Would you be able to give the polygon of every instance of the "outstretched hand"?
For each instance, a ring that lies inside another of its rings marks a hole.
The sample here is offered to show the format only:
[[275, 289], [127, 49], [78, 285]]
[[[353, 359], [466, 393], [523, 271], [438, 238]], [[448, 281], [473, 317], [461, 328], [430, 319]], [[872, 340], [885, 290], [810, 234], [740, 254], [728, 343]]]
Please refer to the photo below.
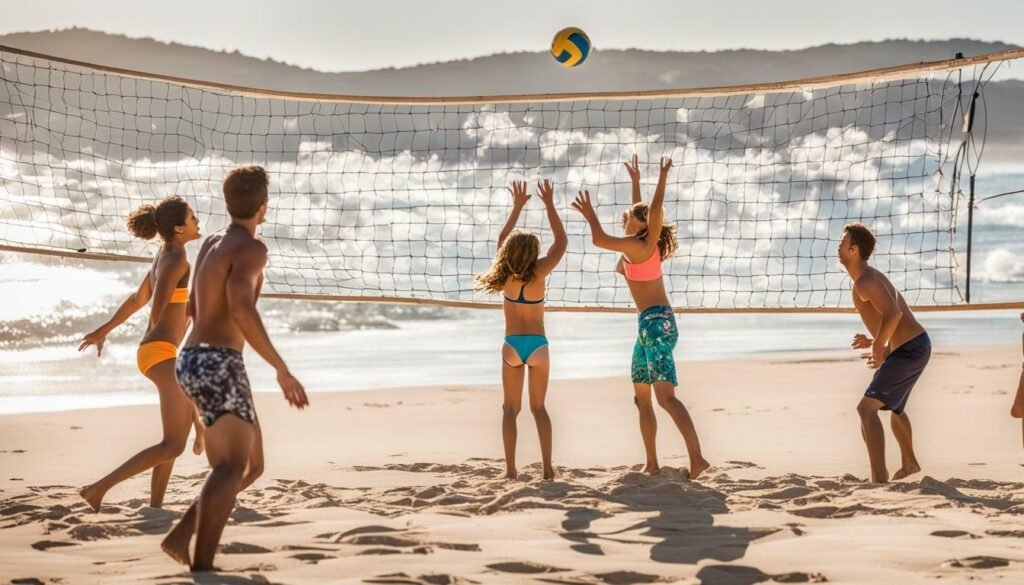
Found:
[[304, 389], [300, 382], [289, 372], [285, 370], [277, 373], [277, 381], [288, 403], [301, 410], [308, 405], [308, 399]]
[[542, 181], [538, 181], [537, 186], [537, 193], [538, 197], [546, 207], [551, 208], [554, 206], [553, 191], [553, 187], [548, 179]]
[[78, 348], [80, 352], [91, 346], [95, 345], [97, 349], [97, 357], [101, 356], [102, 351], [105, 341], [106, 334], [102, 334], [97, 331], [94, 331], [85, 335]]
[[594, 220], [597, 216], [592, 204], [589, 191], [581, 190], [578, 196], [573, 200], [572, 206], [575, 210], [582, 214], [585, 219], [589, 222]]
[[527, 192], [527, 184], [525, 180], [521, 181], [512, 181], [508, 190], [512, 194], [514, 206], [521, 208], [524, 207], [531, 196]]
[[625, 162], [623, 163], [632, 182], [636, 183], [640, 181], [640, 173], [638, 161], [638, 156], [634, 154], [631, 162]]
[[856, 349], [866, 349], [872, 346], [873, 340], [865, 335], [859, 333], [854, 336], [851, 344], [851, 348]]
[[670, 157], [662, 157], [660, 163], [660, 171], [663, 175], [667, 174], [672, 167], [673, 163]]

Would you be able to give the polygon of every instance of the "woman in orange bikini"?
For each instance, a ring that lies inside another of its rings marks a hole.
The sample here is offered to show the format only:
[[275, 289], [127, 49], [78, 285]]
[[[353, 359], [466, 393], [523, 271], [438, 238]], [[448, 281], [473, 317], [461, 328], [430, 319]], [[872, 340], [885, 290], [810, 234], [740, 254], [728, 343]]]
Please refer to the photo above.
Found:
[[203, 428], [195, 406], [178, 385], [175, 373], [177, 350], [190, 321], [187, 309], [188, 285], [190, 269], [185, 248], [187, 243], [200, 237], [198, 220], [187, 202], [179, 196], [166, 197], [157, 206], [144, 205], [130, 215], [127, 221], [129, 232], [146, 241], [159, 234], [163, 243], [144, 279], [135, 293], [123, 302], [109, 321], [85, 336], [79, 347], [80, 351], [94, 344], [100, 356], [107, 335], [152, 300], [148, 327], [136, 354], [139, 371], [155, 384], [159, 393], [164, 436], [160, 442], [141, 451], [99, 481], [83, 488], [80, 493], [93, 509], [99, 511], [105, 493], [119, 482], [152, 468], [150, 506], [161, 507], [175, 458], [184, 451], [191, 425], [196, 427], [196, 438], [193, 450], [197, 455], [203, 451]]
[[632, 181], [632, 206], [622, 217], [625, 237], [611, 236], [604, 231], [591, 202], [589, 192], [582, 191], [572, 205], [586, 219], [591, 228], [594, 245], [622, 254], [616, 270], [625, 277], [639, 315], [638, 336], [634, 349], [631, 370], [642, 435], [647, 457], [645, 472], [654, 474], [659, 470], [656, 451], [657, 422], [653, 408], [652, 389], [657, 403], [669, 413], [684, 439], [689, 457], [689, 477], [694, 480], [710, 466], [704, 459], [695, 427], [685, 406], [675, 396], [677, 381], [673, 352], [678, 339], [678, 330], [663, 280], [661, 263], [672, 255], [678, 246], [674, 226], [664, 224], [664, 203], [667, 175], [673, 164], [669, 157], [661, 160], [659, 181], [650, 204], [642, 201], [638, 160], [635, 154], [631, 163], [624, 163]]

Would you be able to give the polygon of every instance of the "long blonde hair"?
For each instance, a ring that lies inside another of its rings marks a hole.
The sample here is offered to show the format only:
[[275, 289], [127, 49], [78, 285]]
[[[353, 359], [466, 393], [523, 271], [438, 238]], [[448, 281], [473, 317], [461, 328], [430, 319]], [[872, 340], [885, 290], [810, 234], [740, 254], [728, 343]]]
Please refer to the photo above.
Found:
[[516, 229], [511, 232], [497, 252], [491, 264], [485, 272], [479, 274], [475, 276], [476, 290], [492, 294], [501, 292], [508, 281], [517, 280], [527, 283], [532, 281], [535, 277], [536, 263], [539, 256], [540, 240], [538, 236], [528, 231]]
[[[657, 243], [662, 260], [670, 258], [678, 249], [678, 243], [675, 224], [663, 223], [659, 239]], [[637, 220], [647, 222], [649, 214], [649, 205], [645, 202], [641, 202], [633, 204], [629, 211]], [[647, 234], [646, 228], [640, 234], [640, 238], [645, 238]]]

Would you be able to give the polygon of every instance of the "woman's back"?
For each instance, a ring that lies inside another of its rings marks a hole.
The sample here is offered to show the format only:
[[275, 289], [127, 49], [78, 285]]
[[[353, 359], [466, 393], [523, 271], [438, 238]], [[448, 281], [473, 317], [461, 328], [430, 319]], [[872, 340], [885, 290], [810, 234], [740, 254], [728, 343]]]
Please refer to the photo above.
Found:
[[506, 322], [505, 335], [544, 335], [544, 302], [546, 290], [545, 278], [536, 278], [528, 283], [517, 280], [511, 280], [505, 283], [503, 290], [503, 308]]

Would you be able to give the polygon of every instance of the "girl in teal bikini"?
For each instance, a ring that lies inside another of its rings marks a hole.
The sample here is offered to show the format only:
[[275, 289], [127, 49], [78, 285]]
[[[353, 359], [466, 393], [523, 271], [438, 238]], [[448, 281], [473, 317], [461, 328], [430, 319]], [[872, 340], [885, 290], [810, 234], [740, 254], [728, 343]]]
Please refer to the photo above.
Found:
[[566, 251], [568, 238], [553, 202], [553, 188], [548, 180], [538, 183], [538, 198], [544, 203], [554, 239], [545, 256], [539, 258], [540, 240], [534, 233], [514, 228], [525, 205], [530, 198], [525, 181], [514, 181], [510, 188], [513, 198], [513, 209], [498, 238], [496, 255], [487, 271], [476, 276], [477, 290], [493, 294], [502, 293], [504, 297], [505, 341], [502, 350], [502, 380], [504, 396], [502, 429], [508, 479], [516, 479], [515, 451], [517, 436], [516, 418], [522, 407], [522, 390], [526, 372], [524, 365], [529, 367], [529, 390], [530, 408], [537, 426], [542, 454], [544, 480], [555, 477], [551, 461], [552, 445], [552, 427], [545, 405], [550, 363], [544, 325], [544, 301], [546, 277], [554, 270]]
[[617, 265], [617, 271], [624, 276], [639, 313], [638, 336], [633, 353], [631, 370], [642, 435], [647, 457], [645, 472], [653, 474], [659, 471], [656, 450], [657, 423], [653, 407], [652, 390], [657, 403], [669, 413], [684, 438], [690, 459], [689, 477], [694, 480], [710, 466], [704, 458], [695, 428], [686, 407], [675, 397], [675, 388], [678, 384], [673, 354], [678, 337], [676, 322], [664, 284], [661, 263], [673, 254], [678, 245], [674, 225], [665, 225], [663, 208], [667, 175], [673, 164], [669, 158], [662, 158], [659, 179], [651, 204], [641, 201], [639, 162], [634, 154], [632, 164], [624, 163], [632, 181], [632, 206], [622, 217], [625, 237], [615, 237], [605, 233], [590, 200], [589, 192], [581, 191], [572, 206], [583, 215], [592, 229], [594, 245], [623, 254]]

